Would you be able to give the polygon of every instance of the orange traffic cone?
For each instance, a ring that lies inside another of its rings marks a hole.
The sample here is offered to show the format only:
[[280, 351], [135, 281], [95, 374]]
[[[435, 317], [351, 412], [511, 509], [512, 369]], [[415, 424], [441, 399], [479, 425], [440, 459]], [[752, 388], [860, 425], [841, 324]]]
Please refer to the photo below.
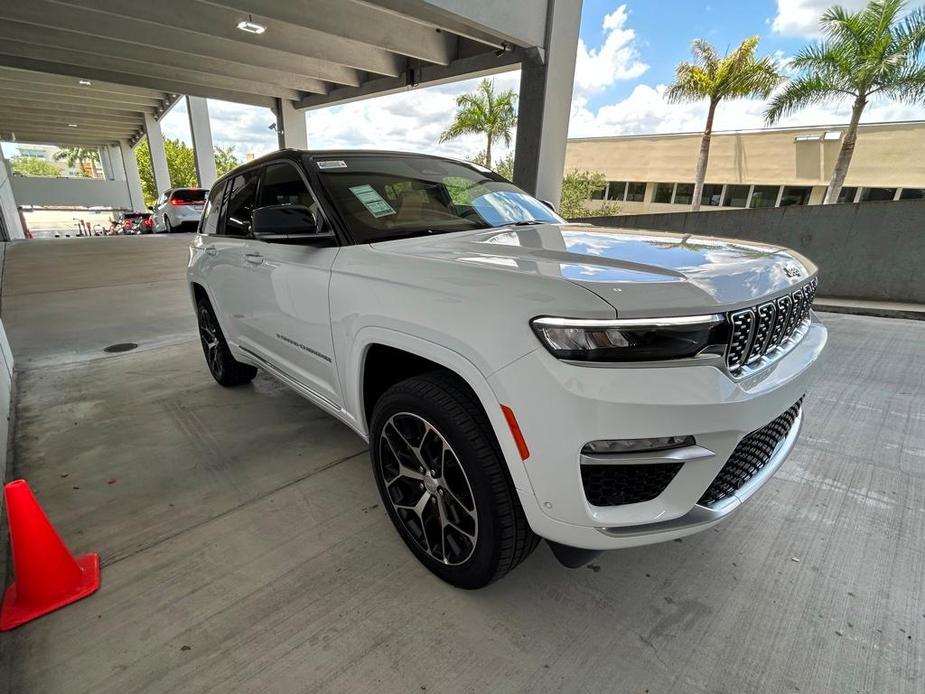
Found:
[[13, 557], [14, 583], [6, 590], [0, 610], [0, 631], [7, 631], [91, 594], [97, 590], [100, 582], [98, 553], [91, 553], [75, 559], [64, 544], [44, 513], [24, 480], [17, 480], [7, 484], [4, 489]]

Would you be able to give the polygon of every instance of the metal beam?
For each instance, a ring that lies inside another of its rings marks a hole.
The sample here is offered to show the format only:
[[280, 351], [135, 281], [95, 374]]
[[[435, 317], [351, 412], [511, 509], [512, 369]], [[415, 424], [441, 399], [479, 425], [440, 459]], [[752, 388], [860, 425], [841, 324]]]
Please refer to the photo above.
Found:
[[139, 96], [153, 98], [161, 96], [160, 92], [121, 84], [115, 84], [103, 81], [93, 81], [90, 86], [79, 85], [80, 80], [69, 76], [31, 71], [6, 67], [0, 67], [0, 79], [30, 86], [37, 85], [51, 85], [57, 87], [76, 87], [89, 94], [95, 94], [100, 92], [120, 96]]
[[189, 56], [167, 50], [148, 62], [138, 48], [113, 41], [106, 55], [101, 55], [81, 44], [79, 34], [48, 29], [43, 39], [54, 43], [40, 44], [21, 38], [24, 32], [14, 22], [0, 23], [0, 50], [3, 54], [89, 67], [107, 69], [116, 64], [120, 71], [132, 74], [183, 80], [194, 84], [249, 91], [267, 96], [283, 96], [290, 99], [300, 91], [323, 93], [328, 90], [325, 84], [315, 79], [303, 78], [303, 88], [296, 90], [292, 84], [284, 85], [276, 80], [292, 82], [289, 77], [283, 78], [283, 74], [243, 65], [238, 66], [200, 57], [193, 63]]
[[[355, 0], [364, 4], [382, 9], [432, 25], [484, 44], [497, 47], [504, 43], [525, 48], [544, 46], [547, 8], [554, 3], [547, 0], [519, 0], [515, 2], [496, 1], [492, 2], [473, 2], [469, 0]], [[580, 0], [553, 0], [568, 4], [578, 2], [580, 7]]]
[[0, 125], [14, 123], [19, 125], [32, 123], [37, 124], [62, 124], [75, 123], [79, 125], [96, 126], [107, 126], [111, 125], [137, 127], [142, 119], [142, 115], [132, 116], [95, 116], [74, 113], [70, 108], [65, 111], [60, 109], [34, 110], [9, 109], [0, 101]]
[[[324, 73], [338, 70], [347, 75], [350, 69], [385, 74], [396, 74], [403, 68], [403, 60], [388, 51], [351, 40], [339, 40], [329, 35], [284, 22], [267, 22], [268, 34], [259, 36], [245, 33], [236, 28], [236, 24], [250, 13], [259, 14], [263, 6], [259, 4], [240, 12], [208, 3], [185, 0], [161, 0], [155, 5], [145, 6], [123, 0], [60, 0], [58, 15], [52, 25], [93, 35], [102, 30], [115, 36], [128, 35], [142, 44], [157, 49], [171, 48], [188, 54], [234, 60], [246, 55], [249, 63], [274, 68], [347, 84]], [[23, 10], [19, 15], [47, 27], [48, 20]], [[120, 33], [113, 35], [108, 27], [120, 27]]]
[[150, 96], [101, 94], [94, 93], [90, 94], [75, 87], [56, 87], [52, 85], [35, 84], [31, 86], [0, 79], [0, 91], [5, 95], [18, 98], [36, 100], [40, 99], [47, 103], [55, 103], [59, 104], [64, 100], [70, 103], [85, 102], [99, 104], [110, 104], [117, 100], [122, 104], [130, 104], [144, 110], [158, 107], [163, 102], [163, 94], [158, 92], [149, 92]]
[[[105, 139], [58, 136], [52, 134], [46, 133], [25, 134], [21, 137], [17, 132], [15, 142], [19, 143], [42, 144], [57, 146], [82, 146], [91, 147], [102, 146], [116, 142], [116, 140]], [[0, 135], [0, 139], [6, 142], [14, 141], [8, 137], [8, 133], [4, 131]]]
[[518, 50], [504, 52], [500, 55], [492, 51], [457, 60], [446, 66], [434, 65], [425, 66], [396, 78], [379, 78], [370, 80], [355, 88], [346, 87], [335, 89], [326, 95], [309, 95], [301, 99], [295, 107], [310, 110], [404, 91], [417, 86], [432, 86], [454, 81], [463, 77], [470, 78], [497, 73], [513, 69], [524, 59], [525, 52]]
[[[230, 78], [320, 94], [325, 93], [328, 89], [324, 82], [315, 78], [297, 75], [279, 70], [271, 70], [241, 63], [200, 56], [192, 56], [177, 51], [147, 48], [144, 61], [160, 66], [186, 71], [193, 67], [198, 72], [214, 75], [219, 79]], [[33, 45], [39, 37], [55, 48], [78, 52], [83, 55], [92, 55], [96, 61], [108, 59], [110, 65], [114, 59], [123, 65], [125, 60], [132, 64], [138, 63], [139, 47], [135, 41], [121, 41], [111, 38], [106, 43], [105, 56], [100, 56], [93, 50], [87, 50], [88, 46], [96, 45], [95, 38], [69, 31], [63, 31], [14, 22], [8, 22], [0, 26], [0, 37], [14, 38]], [[47, 43], [41, 55], [35, 56], [44, 58], [49, 54]], [[79, 86], [75, 85], [69, 89], [79, 91]]]
[[24, 139], [28, 136], [63, 137], [87, 140], [93, 140], [97, 142], [111, 142], [127, 138], [133, 134], [134, 130], [130, 128], [106, 129], [70, 128], [66, 126], [44, 126], [40, 125], [13, 127], [6, 124], [1, 124], [0, 133], [15, 133], [17, 139]]
[[[67, 62], [57, 62], [4, 54], [5, 44], [0, 42], [0, 65], [9, 66], [46, 72], [53, 72], [92, 79], [120, 82], [157, 89], [176, 94], [189, 94], [239, 103], [271, 108], [274, 102], [272, 98], [254, 94], [250, 91], [241, 91], [205, 85], [198, 81], [194, 83], [171, 78], [135, 74], [122, 71], [122, 62], [111, 62], [109, 68], [90, 67], [83, 65], [74, 65]], [[176, 71], [167, 70], [172, 74]]]
[[[144, 111], [130, 106], [124, 110], [118, 109], [119, 104], [113, 104], [114, 108], [97, 107], [92, 105], [69, 103], [67, 107], [68, 111], [76, 116], [85, 115], [97, 117], [106, 117], [110, 116], [124, 118], [133, 118], [140, 122]], [[0, 111], [29, 113], [30, 112], [43, 112], [47, 110], [60, 108], [57, 103], [51, 104], [46, 100], [30, 100], [0, 96]]]
[[203, 0], [212, 4], [243, 13], [256, 12], [258, 17], [309, 29], [356, 43], [379, 47], [398, 54], [438, 64], [448, 64], [456, 55], [456, 38], [451, 34], [391, 12], [384, 11], [371, 5], [343, 0], [261, 0], [258, 7], [250, 0]]

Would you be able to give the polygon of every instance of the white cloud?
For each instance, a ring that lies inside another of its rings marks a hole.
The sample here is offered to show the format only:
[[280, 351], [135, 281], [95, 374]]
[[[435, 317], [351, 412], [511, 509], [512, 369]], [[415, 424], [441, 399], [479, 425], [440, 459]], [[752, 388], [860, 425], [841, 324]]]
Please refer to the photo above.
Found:
[[[569, 135], [573, 137], [586, 137], [629, 134], [691, 132], [701, 132], [706, 120], [707, 105], [706, 101], [682, 104], [669, 104], [664, 97], [665, 85], [638, 85], [627, 98], [592, 112], [580, 99], [573, 102]], [[723, 101], [716, 111], [714, 130], [752, 129], [764, 127], [764, 112], [768, 103], [758, 98]], [[780, 121], [777, 125], [787, 126], [843, 124], [850, 118], [850, 101], [838, 104], [810, 107]], [[866, 108], [861, 122], [901, 121], [925, 118], [925, 106], [914, 106], [874, 99]]]
[[605, 89], [619, 80], [635, 79], [645, 73], [649, 66], [640, 60], [638, 51], [635, 45], [635, 30], [626, 27], [628, 16], [626, 5], [620, 5], [615, 11], [605, 16], [603, 21], [604, 39], [602, 46], [589, 49], [583, 40], [579, 39], [576, 59], [575, 82], [575, 93], [581, 95]]
[[[234, 146], [238, 159], [243, 159], [248, 152], [259, 156], [277, 148], [277, 135], [267, 127], [276, 121], [270, 109], [210, 99], [208, 103], [210, 115], [210, 122], [214, 145], [221, 147]], [[187, 144], [191, 144], [189, 124], [185, 99], [181, 99], [161, 120], [162, 131], [165, 138], [178, 139]]]
[[867, 4], [867, 0], [840, 0], [836, 3], [832, 0], [777, 0], [777, 13], [772, 22], [772, 30], [783, 35], [814, 36], [819, 34], [819, 21], [824, 12], [834, 4], [838, 4], [850, 10], [860, 10]]

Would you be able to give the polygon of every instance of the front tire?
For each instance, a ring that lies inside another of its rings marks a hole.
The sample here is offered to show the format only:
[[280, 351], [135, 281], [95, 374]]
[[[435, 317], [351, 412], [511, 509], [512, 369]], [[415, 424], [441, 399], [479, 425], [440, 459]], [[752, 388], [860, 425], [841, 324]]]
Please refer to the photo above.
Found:
[[436, 372], [405, 380], [389, 389], [376, 403], [372, 419], [370, 447], [375, 479], [383, 502], [392, 521], [406, 545], [431, 572], [454, 586], [469, 589], [480, 588], [502, 577], [520, 563], [535, 549], [539, 539], [529, 528], [489, 422], [480, 405], [465, 385], [452, 375]]
[[165, 233], [170, 234], [173, 230], [170, 222], [168, 218], [165, 213], [164, 219]]
[[257, 375], [257, 369], [250, 365], [239, 362], [232, 356], [210, 303], [204, 298], [200, 298], [197, 302], [197, 313], [201, 342], [209, 370], [215, 380], [221, 385], [227, 387], [232, 387], [249, 383]]

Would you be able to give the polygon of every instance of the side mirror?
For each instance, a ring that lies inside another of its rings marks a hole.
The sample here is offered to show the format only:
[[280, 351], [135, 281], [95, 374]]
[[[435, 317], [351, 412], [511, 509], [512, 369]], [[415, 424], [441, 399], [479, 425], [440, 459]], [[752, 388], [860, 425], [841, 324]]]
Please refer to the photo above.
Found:
[[313, 214], [307, 206], [284, 204], [267, 206], [255, 209], [252, 216], [251, 233], [255, 239], [270, 242], [331, 239], [334, 234], [326, 233], [319, 233], [317, 225]]
[[558, 212], [555, 205], [550, 201], [546, 200], [541, 200], [540, 202], [552, 211], [557, 213]]

